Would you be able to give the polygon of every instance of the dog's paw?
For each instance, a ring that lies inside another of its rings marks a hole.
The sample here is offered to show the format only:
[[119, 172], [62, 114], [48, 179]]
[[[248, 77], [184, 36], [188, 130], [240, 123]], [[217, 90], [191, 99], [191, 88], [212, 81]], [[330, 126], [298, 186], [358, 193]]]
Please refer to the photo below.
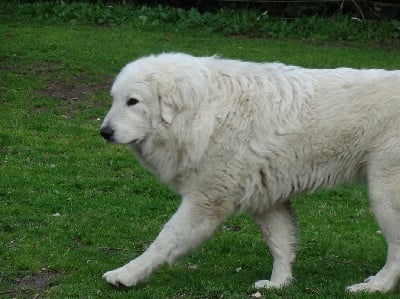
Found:
[[361, 292], [371, 292], [368, 287], [367, 283], [359, 283], [357, 284], [356, 284], [346, 287], [346, 291], [350, 293]]
[[355, 284], [347, 287], [346, 291], [351, 293], [360, 292], [369, 292], [367, 293], [379, 292], [384, 293], [392, 290], [396, 287], [397, 281], [398, 280], [392, 281], [394, 280], [381, 280], [377, 278], [375, 277], [377, 276], [371, 276], [362, 283]]
[[284, 282], [280, 283], [273, 282], [269, 280], [260, 280], [254, 283], [254, 287], [257, 289], [264, 289], [262, 288], [271, 289], [279, 289], [283, 287], [288, 284]]
[[131, 287], [135, 285], [138, 281], [135, 277], [135, 276], [126, 266], [110, 271], [106, 272], [103, 276], [103, 280], [104, 279], [109, 283], [116, 286], [120, 286]]

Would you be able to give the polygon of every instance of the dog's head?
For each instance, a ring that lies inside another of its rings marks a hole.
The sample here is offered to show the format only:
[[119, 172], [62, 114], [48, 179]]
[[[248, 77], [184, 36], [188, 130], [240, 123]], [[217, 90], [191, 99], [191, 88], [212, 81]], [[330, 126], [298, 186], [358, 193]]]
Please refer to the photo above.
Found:
[[186, 167], [192, 166], [199, 163], [207, 147], [214, 126], [215, 112], [209, 102], [212, 97], [206, 95], [210, 92], [210, 71], [206, 64], [209, 58], [197, 58], [184, 54], [162, 54], [160, 55], [141, 58], [125, 66], [117, 77], [112, 87], [111, 92], [113, 103], [101, 126], [100, 133], [106, 141], [123, 144], [128, 144], [143, 164], [164, 181], [169, 181], [174, 175]]
[[[202, 89], [198, 78], [191, 78], [191, 76], [198, 76], [201, 71], [197, 71], [193, 61], [194, 57], [183, 54], [161, 54], [161, 55], [141, 58], [125, 66], [116, 78], [111, 90], [113, 101], [112, 105], [101, 126], [100, 133], [106, 141], [124, 144], [136, 144], [140, 143], [161, 125], [168, 127], [172, 124], [176, 115], [183, 111], [193, 110], [201, 98]], [[190, 73], [184, 70], [190, 68]]]
[[142, 70], [143, 66], [139, 64], [131, 63], [124, 67], [116, 79], [111, 89], [111, 95], [113, 98], [113, 103], [101, 126], [100, 132], [102, 136], [106, 141], [125, 144], [141, 142], [151, 131], [155, 120], [153, 120], [155, 114], [153, 110], [157, 109], [155, 92], [152, 87], [146, 79], [145, 70]]
[[[101, 126], [100, 133], [106, 141], [124, 144], [137, 144], [144, 140], [162, 122], [171, 123], [174, 114], [177, 107], [174, 107], [172, 99], [167, 99], [174, 97], [173, 84], [172, 80], [167, 72], [166, 66], [157, 64], [157, 57], [151, 56], [130, 63], [124, 67], [116, 78], [111, 89], [111, 94], [113, 101], [111, 108], [107, 114]], [[164, 72], [164, 76], [160, 75]]]

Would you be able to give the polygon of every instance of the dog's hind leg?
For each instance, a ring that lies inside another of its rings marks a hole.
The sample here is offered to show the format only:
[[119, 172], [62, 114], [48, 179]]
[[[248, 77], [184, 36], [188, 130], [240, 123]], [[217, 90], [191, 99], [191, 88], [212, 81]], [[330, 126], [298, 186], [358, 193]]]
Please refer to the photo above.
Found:
[[287, 203], [276, 205], [269, 210], [261, 214], [252, 215], [258, 225], [262, 233], [264, 240], [268, 245], [273, 258], [273, 267], [270, 280], [260, 280], [255, 283], [255, 288], [280, 288], [289, 284], [292, 280], [292, 264], [295, 258], [295, 246], [296, 242], [295, 229], [293, 214], [291, 209], [290, 202], [285, 202]]
[[377, 274], [368, 278], [364, 282], [347, 287], [348, 292], [366, 291], [364, 292], [387, 292], [396, 289], [400, 279], [400, 161], [392, 160], [384, 166], [380, 165], [375, 165], [370, 167], [368, 179], [371, 202], [371, 206], [383, 234], [386, 238], [388, 249], [386, 264]]
[[107, 272], [102, 276], [106, 281], [114, 285], [134, 286], [139, 282], [145, 280], [151, 273], [155, 269], [167, 262], [171, 264], [178, 258], [184, 255], [201, 244], [202, 242], [211, 237], [221, 224], [233, 211], [233, 205], [227, 201], [212, 199], [205, 196], [198, 192], [194, 192], [189, 196], [184, 198], [178, 210], [163, 228], [158, 236], [155, 240], [143, 254], [118, 269]]

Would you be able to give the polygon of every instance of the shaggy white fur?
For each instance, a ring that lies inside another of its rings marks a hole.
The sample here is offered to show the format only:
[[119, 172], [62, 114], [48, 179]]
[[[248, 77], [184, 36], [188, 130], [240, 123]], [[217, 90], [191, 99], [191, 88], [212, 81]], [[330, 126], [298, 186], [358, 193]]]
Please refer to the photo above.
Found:
[[132, 286], [147, 278], [153, 270], [166, 262], [171, 263], [212, 236], [224, 220], [235, 211], [244, 211], [252, 215], [259, 227], [274, 259], [271, 279], [256, 282], [255, 287], [282, 287], [292, 281], [292, 263], [295, 258], [295, 228], [289, 200], [299, 193], [342, 182], [359, 175], [367, 178], [372, 208], [388, 244], [388, 258], [382, 270], [362, 283], [348, 287], [348, 291], [388, 291], [396, 289], [400, 276], [400, 71], [340, 69], [307, 69], [275, 63], [260, 64], [209, 57], [199, 58], [188, 55], [171, 53], [141, 58], [127, 65], [116, 78], [111, 91], [114, 101], [102, 125], [101, 134], [107, 141], [128, 144], [138, 159], [160, 179], [182, 195], [182, 202], [177, 212], [165, 226], [154, 242], [142, 255], [120, 268], [103, 274], [110, 284]]

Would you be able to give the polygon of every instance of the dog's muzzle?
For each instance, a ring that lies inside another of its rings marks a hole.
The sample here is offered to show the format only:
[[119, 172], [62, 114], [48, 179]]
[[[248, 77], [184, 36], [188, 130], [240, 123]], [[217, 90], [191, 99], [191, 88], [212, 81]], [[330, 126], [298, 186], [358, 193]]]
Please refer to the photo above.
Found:
[[111, 127], [107, 126], [100, 128], [100, 135], [107, 141], [113, 141], [114, 137], [114, 131]]

